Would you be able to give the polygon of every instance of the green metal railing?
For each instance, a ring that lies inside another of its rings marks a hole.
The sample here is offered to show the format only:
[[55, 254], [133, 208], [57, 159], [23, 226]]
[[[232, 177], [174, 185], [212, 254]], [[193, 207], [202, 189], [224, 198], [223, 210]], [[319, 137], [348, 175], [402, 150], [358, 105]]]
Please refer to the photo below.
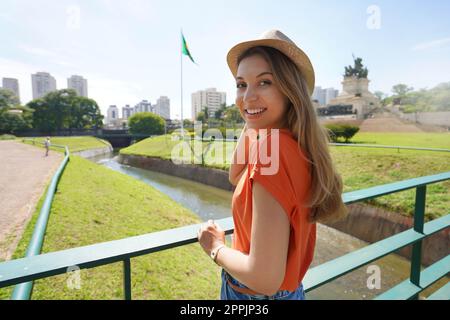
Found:
[[[379, 299], [416, 299], [419, 293], [440, 279], [446, 276], [450, 271], [450, 254], [421, 271], [421, 251], [423, 239], [444, 229], [450, 227], [450, 214], [424, 224], [424, 217], [426, 198], [426, 186], [450, 179], [450, 171], [439, 174], [411, 179], [351, 192], [343, 193], [343, 200], [346, 205], [410, 189], [416, 188], [414, 227], [392, 236], [310, 269], [303, 280], [303, 284], [306, 292], [310, 291], [323, 285], [358, 268], [409, 245], [413, 246], [411, 261], [411, 267], [410, 278], [377, 297]], [[37, 255], [0, 263], [0, 287], [5, 287], [61, 274], [67, 273], [75, 268], [80, 269], [91, 268], [118, 262], [123, 262], [124, 281], [123, 282], [125, 299], [131, 299], [131, 259], [140, 256], [197, 242], [197, 232], [201, 224], [196, 224], [168, 230], [112, 241], [60, 251]], [[226, 218], [217, 221], [222, 227], [227, 235], [233, 233], [234, 229], [232, 218]], [[444, 286], [429, 298], [450, 298], [449, 286]], [[19, 291], [13, 295], [11, 299], [30, 299], [31, 289]]]

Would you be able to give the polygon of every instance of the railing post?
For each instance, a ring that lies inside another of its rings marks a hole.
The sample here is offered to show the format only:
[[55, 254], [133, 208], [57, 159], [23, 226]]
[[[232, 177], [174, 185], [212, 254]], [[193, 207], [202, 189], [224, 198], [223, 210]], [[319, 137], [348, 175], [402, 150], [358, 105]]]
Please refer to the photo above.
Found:
[[131, 268], [130, 259], [128, 258], [123, 261], [124, 265], [124, 296], [125, 300], [131, 300]]
[[[414, 218], [414, 229], [415, 231], [423, 234], [424, 220], [425, 207], [426, 197], [426, 185], [416, 187], [415, 209]], [[420, 240], [412, 245], [411, 265], [410, 280], [415, 285], [420, 287], [421, 258], [422, 240]], [[418, 295], [416, 295], [411, 298], [416, 300], [418, 299]]]

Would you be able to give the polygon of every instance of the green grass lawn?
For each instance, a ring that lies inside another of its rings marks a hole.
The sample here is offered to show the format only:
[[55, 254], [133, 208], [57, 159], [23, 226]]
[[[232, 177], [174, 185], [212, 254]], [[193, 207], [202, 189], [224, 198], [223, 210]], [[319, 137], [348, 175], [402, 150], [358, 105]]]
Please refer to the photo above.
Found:
[[354, 143], [377, 144], [382, 145], [392, 145], [432, 148], [441, 148], [450, 149], [450, 132], [446, 133], [410, 133], [406, 132], [392, 133], [366, 132], [358, 132], [350, 142]]
[[[338, 171], [342, 175], [344, 182], [344, 192], [357, 190], [417, 177], [430, 175], [450, 171], [450, 153], [440, 152], [388, 149], [353, 147], [344, 147], [330, 146], [332, 156]], [[450, 149], [450, 133], [359, 133], [354, 137], [353, 142], [386, 145], [397, 145], [419, 147], [442, 148]], [[123, 154], [132, 154], [166, 159], [170, 160], [173, 151], [180, 141], [173, 141], [168, 135], [146, 139], [120, 151]], [[450, 180], [428, 186], [427, 193], [426, 219], [430, 220], [448, 214], [450, 187]], [[414, 213], [415, 190], [409, 190], [365, 202], [388, 209], [410, 217]], [[207, 152], [206, 148], [208, 143], [204, 142], [202, 147], [205, 154], [206, 166], [227, 170], [235, 146], [233, 142], [226, 143], [214, 142]], [[193, 163], [193, 156], [175, 153], [175, 159]], [[214, 156], [215, 151], [222, 155], [217, 162]], [[193, 149], [193, 142], [190, 143]]]
[[[195, 214], [147, 184], [89, 161], [77, 156], [72, 156], [61, 179], [52, 207], [43, 248], [43, 253], [60, 250], [139, 235], [201, 222]], [[220, 270], [196, 243], [182, 247], [131, 259], [133, 299], [218, 299], [220, 287]], [[121, 262], [92, 269], [81, 270], [81, 289], [69, 289], [67, 284], [70, 275], [66, 274], [36, 281], [32, 299], [123, 299], [123, 267]], [[42, 203], [42, 198], [34, 215], [15, 253], [14, 258], [23, 257], [30, 239], [35, 222]], [[0, 289], [0, 298], [5, 299], [9, 297], [12, 291], [12, 287]]]
[[[350, 147], [341, 147], [333, 146], [331, 150], [333, 158], [339, 171], [342, 175], [344, 180], [344, 192], [351, 191], [412, 178], [450, 171], [450, 153], [444, 152], [405, 150]], [[382, 133], [360, 132], [352, 139], [353, 143], [403, 146], [450, 149], [450, 133]], [[428, 185], [426, 199], [426, 221], [431, 220], [449, 213], [450, 201], [449, 197], [450, 191], [450, 181]], [[408, 190], [401, 192], [381, 197], [367, 202], [405, 215], [412, 216], [414, 212], [415, 190]]]
[[[73, 152], [81, 151], [91, 149], [99, 148], [103, 148], [106, 146], [110, 146], [109, 142], [95, 137], [89, 136], [72, 136], [70, 137], [50, 137], [51, 144], [68, 146], [70, 151]], [[46, 138], [44, 137], [40, 137], [36, 138], [24, 138], [26, 139], [32, 139], [39, 142], [44, 142]], [[60, 152], [64, 152], [64, 149], [60, 148], [51, 147], [51, 149]], [[28, 140], [25, 140], [25, 143], [32, 144], [32, 141]], [[37, 146], [44, 147], [40, 144], [37, 144]], [[22, 140], [23, 138], [16, 138]]]
[[[344, 181], [344, 192], [352, 191], [422, 176], [431, 175], [450, 171], [450, 154], [415, 151], [400, 151], [385, 149], [351, 148], [331, 147], [331, 154], [336, 166]], [[450, 205], [450, 180], [427, 186], [425, 217], [427, 221], [448, 214]], [[413, 216], [415, 199], [415, 189], [404, 191], [384, 196], [366, 202], [408, 216]]]
[[[138, 155], [150, 157], [156, 157], [167, 160], [172, 159], [172, 153], [176, 154], [173, 158], [183, 162], [192, 163], [199, 160], [198, 164], [201, 163], [201, 151], [198, 150], [196, 146], [201, 146], [205, 156], [205, 162], [207, 166], [227, 170], [229, 167], [228, 159], [230, 159], [234, 149], [235, 143], [229, 143], [213, 142], [208, 151], [209, 142], [205, 142], [195, 141], [185, 142], [185, 146], [184, 150], [188, 152], [177, 152], [177, 150], [181, 150], [183, 148], [176, 148], [182, 145], [181, 141], [172, 139], [170, 135], [163, 135], [145, 139], [126, 148], [120, 150], [120, 154], [134, 155]], [[221, 152], [220, 154], [219, 161], [216, 161], [215, 152]]]

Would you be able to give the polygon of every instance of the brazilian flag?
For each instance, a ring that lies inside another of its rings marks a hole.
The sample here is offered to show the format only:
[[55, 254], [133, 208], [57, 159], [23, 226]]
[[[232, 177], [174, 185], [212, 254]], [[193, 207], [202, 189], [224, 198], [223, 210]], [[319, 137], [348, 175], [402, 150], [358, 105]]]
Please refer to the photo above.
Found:
[[193, 63], [197, 65], [197, 64], [192, 57], [185, 39], [183, 33], [181, 33], [182, 39], [182, 53], [190, 58]]

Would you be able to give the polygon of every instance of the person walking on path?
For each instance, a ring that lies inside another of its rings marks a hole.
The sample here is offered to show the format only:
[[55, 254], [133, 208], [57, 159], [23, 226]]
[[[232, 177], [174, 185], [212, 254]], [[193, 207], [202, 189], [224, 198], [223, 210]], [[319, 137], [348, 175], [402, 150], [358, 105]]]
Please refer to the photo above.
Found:
[[50, 138], [51, 137], [47, 137], [45, 141], [44, 142], [45, 147], [46, 151], [45, 157], [49, 156], [48, 155], [49, 149], [51, 145]]

